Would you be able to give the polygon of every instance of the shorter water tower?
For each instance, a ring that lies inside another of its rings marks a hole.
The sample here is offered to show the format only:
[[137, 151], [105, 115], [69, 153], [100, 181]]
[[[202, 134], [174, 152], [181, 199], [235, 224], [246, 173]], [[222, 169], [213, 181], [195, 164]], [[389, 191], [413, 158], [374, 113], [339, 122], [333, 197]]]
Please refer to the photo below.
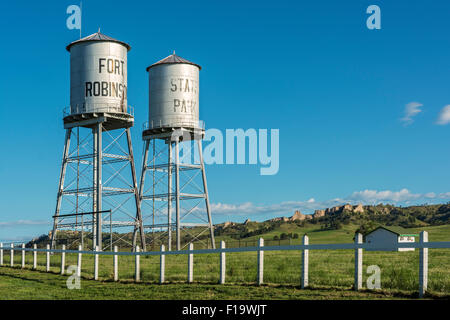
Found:
[[[151, 238], [146, 240], [148, 244], [156, 244], [167, 243], [168, 249], [172, 250], [173, 244], [178, 251], [185, 247], [191, 242], [204, 243], [205, 247], [215, 248], [213, 224], [211, 214], [205, 169], [202, 151], [202, 140], [204, 136], [204, 123], [199, 120], [199, 76], [200, 66], [178, 56], [175, 53], [151, 65], [147, 68], [149, 79], [149, 121], [145, 124], [142, 136], [145, 144], [140, 186], [140, 200], [144, 226]], [[175, 242], [172, 236], [175, 232]]]

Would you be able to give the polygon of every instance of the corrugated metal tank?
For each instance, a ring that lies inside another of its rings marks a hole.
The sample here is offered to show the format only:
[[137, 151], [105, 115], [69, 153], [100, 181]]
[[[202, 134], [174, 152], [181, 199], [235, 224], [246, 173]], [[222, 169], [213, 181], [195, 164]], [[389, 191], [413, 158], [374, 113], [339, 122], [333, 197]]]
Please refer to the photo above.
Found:
[[127, 112], [127, 53], [130, 48], [128, 44], [114, 39], [99, 32], [71, 43], [66, 47], [70, 54], [70, 104], [71, 114], [89, 113], [98, 112], [122, 113]]
[[199, 74], [200, 66], [174, 54], [148, 67], [147, 70], [149, 74], [149, 129], [159, 128], [176, 127], [195, 128], [199, 128]]

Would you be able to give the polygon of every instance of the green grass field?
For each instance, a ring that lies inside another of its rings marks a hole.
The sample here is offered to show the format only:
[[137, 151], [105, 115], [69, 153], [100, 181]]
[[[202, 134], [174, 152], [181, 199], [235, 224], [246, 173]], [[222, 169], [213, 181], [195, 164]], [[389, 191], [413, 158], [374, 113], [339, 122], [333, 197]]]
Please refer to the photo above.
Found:
[[[386, 290], [375, 292], [365, 290], [358, 292], [337, 287], [326, 287], [316, 286], [303, 290], [297, 286], [281, 285], [264, 285], [260, 286], [250, 285], [235, 285], [227, 284], [223, 285], [199, 283], [188, 284], [184, 283], [174, 283], [161, 285], [145, 283], [135, 283], [127, 281], [121, 281], [117, 283], [109, 281], [98, 281], [83, 279], [80, 290], [69, 290], [66, 286], [67, 277], [55, 274], [38, 271], [23, 270], [16, 268], [0, 268], [0, 299], [7, 300], [25, 299], [29, 300], [40, 299], [63, 299], [72, 300], [91, 299], [95, 300], [110, 299], [125, 299], [138, 300], [153, 299], [157, 300], [186, 299], [208, 299], [227, 300], [231, 299], [246, 300], [265, 300], [294, 299], [298, 300], [307, 299], [323, 300], [350, 299], [408, 299], [415, 298], [415, 295], [407, 292]], [[435, 298], [440, 296], [430, 296], [426, 298]]]
[[[310, 252], [309, 279], [311, 290], [299, 290], [301, 270], [301, 251], [275, 251], [265, 252], [264, 261], [264, 281], [266, 285], [260, 287], [256, 285], [257, 257], [255, 252], [227, 253], [226, 285], [218, 285], [219, 277], [219, 254], [199, 254], [194, 256], [194, 284], [187, 284], [187, 255], [166, 255], [166, 285], [159, 285], [159, 256], [142, 256], [140, 261], [141, 265], [141, 283], [134, 284], [134, 257], [126, 256], [119, 256], [119, 283], [112, 282], [113, 272], [113, 256], [99, 256], [99, 281], [93, 281], [94, 263], [93, 255], [83, 255], [81, 290], [67, 290], [65, 282], [68, 276], [60, 276], [60, 254], [51, 255], [51, 273], [45, 273], [45, 254], [38, 254], [38, 271], [31, 271], [32, 253], [26, 253], [26, 270], [20, 270], [21, 253], [17, 251], [14, 257], [16, 268], [9, 268], [9, 252], [5, 250], [4, 263], [7, 267], [0, 267], [0, 299], [182, 299], [370, 299], [412, 298], [417, 296], [419, 251], [409, 252], [364, 252], [363, 285], [368, 277], [365, 271], [369, 265], [378, 265], [381, 270], [381, 291], [352, 292], [355, 253], [351, 250], [319, 250]], [[450, 297], [450, 249], [429, 249], [429, 278], [428, 287], [431, 297]], [[353, 235], [350, 228], [333, 231], [321, 231], [309, 230], [310, 243], [347, 243], [352, 241]], [[426, 227], [431, 241], [450, 241], [450, 226]], [[66, 254], [66, 266], [78, 264], [76, 254]]]

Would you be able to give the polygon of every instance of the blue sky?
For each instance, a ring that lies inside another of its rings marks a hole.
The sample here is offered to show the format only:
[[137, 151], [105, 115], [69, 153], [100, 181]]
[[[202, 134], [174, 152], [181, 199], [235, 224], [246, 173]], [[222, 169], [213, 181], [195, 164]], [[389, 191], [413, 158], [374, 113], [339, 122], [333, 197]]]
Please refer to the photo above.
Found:
[[[450, 1], [402, 1], [171, 1], [169, 5], [159, 1], [83, 1], [83, 37], [93, 33], [100, 27], [103, 33], [131, 44], [128, 60], [128, 102], [135, 108], [136, 126], [132, 129], [138, 172], [142, 150], [140, 131], [147, 117], [147, 66], [176, 51], [178, 55], [202, 65], [200, 88], [200, 116], [209, 128], [280, 129], [280, 170], [276, 176], [261, 176], [257, 165], [211, 165], [207, 167], [208, 183], [215, 221], [263, 220], [274, 216], [289, 215], [297, 208], [306, 213], [338, 203], [352, 202], [409, 204], [447, 202], [450, 198], [450, 149], [450, 126], [439, 120], [440, 114], [447, 120], [449, 106], [450, 36], [449, 27]], [[0, 124], [2, 129], [0, 175], [0, 239], [8, 239], [26, 237], [47, 232], [53, 215], [64, 136], [61, 110], [69, 104], [69, 56], [64, 47], [79, 37], [79, 31], [66, 29], [66, 8], [77, 1], [3, 1], [0, 5], [0, 27], [2, 39], [0, 58], [2, 65]], [[368, 30], [366, 8], [373, 3], [381, 7], [381, 30]]]

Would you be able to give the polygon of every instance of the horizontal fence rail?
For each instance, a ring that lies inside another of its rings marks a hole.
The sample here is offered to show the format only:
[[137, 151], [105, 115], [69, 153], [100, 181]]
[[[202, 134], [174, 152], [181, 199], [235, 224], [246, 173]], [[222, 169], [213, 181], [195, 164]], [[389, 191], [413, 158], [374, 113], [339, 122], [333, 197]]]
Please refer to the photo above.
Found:
[[66, 250], [64, 245], [59, 249], [50, 249], [49, 245], [44, 249], [38, 249], [35, 244], [30, 248], [26, 248], [24, 244], [11, 243], [7, 246], [0, 242], [0, 266], [4, 266], [4, 256], [6, 252], [10, 252], [10, 266], [14, 268], [14, 252], [21, 252], [21, 268], [25, 268], [25, 252], [33, 252], [33, 270], [37, 270], [37, 253], [46, 253], [46, 271], [50, 272], [50, 255], [55, 254], [61, 254], [61, 274], [64, 274], [67, 254], [77, 254], [77, 275], [81, 277], [81, 270], [82, 254], [94, 255], [94, 280], [98, 280], [99, 256], [113, 256], [113, 275], [114, 281], [119, 281], [118, 262], [118, 256], [134, 256], [134, 281], [141, 282], [140, 267], [140, 256], [160, 256], [160, 266], [159, 283], [165, 283], [166, 256], [173, 255], [187, 255], [188, 260], [187, 267], [187, 283], [193, 283], [194, 255], [201, 254], [218, 254], [220, 258], [220, 284], [225, 284], [226, 264], [226, 253], [253, 252], [257, 253], [257, 284], [261, 285], [264, 281], [264, 252], [277, 251], [301, 251], [301, 288], [307, 288], [309, 284], [308, 280], [309, 266], [309, 250], [354, 250], [355, 260], [354, 273], [354, 290], [362, 290], [362, 272], [363, 250], [378, 251], [397, 251], [398, 249], [415, 248], [419, 249], [419, 296], [423, 297], [427, 289], [428, 277], [428, 249], [450, 249], [450, 242], [428, 242], [428, 233], [424, 231], [420, 235], [420, 241], [413, 243], [397, 243], [391, 246], [387, 245], [379, 246], [362, 242], [362, 235], [356, 234], [354, 243], [322, 244], [309, 244], [308, 236], [304, 234], [301, 245], [264, 246], [264, 239], [259, 239], [258, 246], [227, 248], [225, 242], [221, 242], [220, 248], [214, 249], [195, 249], [191, 242], [186, 250], [166, 251], [162, 244], [160, 251], [140, 251], [138, 246], [131, 252], [118, 251], [117, 245], [113, 251], [101, 251], [97, 248], [93, 251], [83, 250], [80, 245], [78, 250]]
[[[396, 250], [400, 248], [413, 248], [446, 249], [450, 249], [450, 242], [428, 242], [424, 244], [418, 243], [402, 243], [397, 246], [376, 246], [364, 244], [321, 244], [274, 246], [264, 246], [262, 250], [259, 246], [233, 248], [201, 249], [189, 251], [190, 250], [166, 251], [163, 252], [159, 251], [123, 252], [100, 251], [82, 250], [40, 249], [14, 247], [14, 251], [46, 252], [55, 253], [74, 253], [106, 255], [112, 256], [117, 255], [129, 256], [142, 255], [158, 256], [163, 255], [198, 254], [230, 253], [241, 252], [273, 251], [300, 250], [341, 250], [368, 249], [382, 251], [387, 251]], [[6, 251], [10, 251], [12, 247], [6, 246], [0, 247], [0, 248]]]

